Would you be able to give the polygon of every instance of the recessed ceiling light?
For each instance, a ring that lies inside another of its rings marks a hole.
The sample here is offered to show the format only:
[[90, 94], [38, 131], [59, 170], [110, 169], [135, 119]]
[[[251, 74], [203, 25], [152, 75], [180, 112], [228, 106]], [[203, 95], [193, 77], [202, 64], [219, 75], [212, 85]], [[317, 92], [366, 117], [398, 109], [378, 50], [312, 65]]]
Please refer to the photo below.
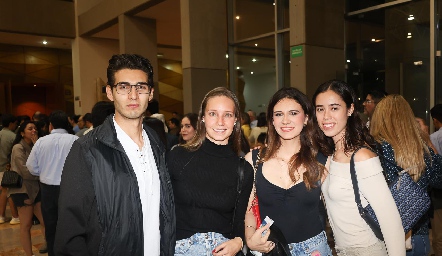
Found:
[[45, 46], [48, 42], [46, 40], [43, 40], [42, 42]]
[[226, 58], [229, 58], [228, 54], [226, 54]]
[[252, 60], [252, 62], [256, 62], [257, 61], [254, 57]]
[[347, 63], [350, 63], [350, 60], [347, 60]]
[[377, 40], [373, 38], [373, 39], [370, 40], [373, 42], [375, 42]]
[[235, 68], [238, 70], [241, 68], [239, 67]]
[[255, 42], [255, 46], [258, 46], [257, 42], [256, 44]]
[[254, 74], [253, 70], [252, 72], [251, 70], [251, 74]]
[[240, 18], [240, 16], [236, 16], [236, 19], [239, 20]]
[[34, 88], [35, 87], [38, 85], [34, 84]]

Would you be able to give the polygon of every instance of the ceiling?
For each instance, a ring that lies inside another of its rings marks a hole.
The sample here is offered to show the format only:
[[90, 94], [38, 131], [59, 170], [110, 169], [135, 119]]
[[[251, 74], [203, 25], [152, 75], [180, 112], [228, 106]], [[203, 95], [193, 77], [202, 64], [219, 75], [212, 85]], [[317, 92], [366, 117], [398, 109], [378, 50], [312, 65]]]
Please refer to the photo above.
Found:
[[[166, 0], [154, 6], [135, 15], [135, 16], [145, 18], [155, 19], [157, 23], [157, 30], [158, 52], [163, 58], [175, 60], [181, 60], [181, 34], [180, 11], [180, 0]], [[71, 49], [72, 45], [73, 39], [69, 38], [62, 38], [38, 35], [11, 33], [7, 32], [0, 32], [0, 44], [18, 45], [39, 47], [43, 47], [63, 49]], [[118, 24], [115, 24], [91, 36], [94, 37], [118, 40]], [[48, 41], [46, 45], [41, 44], [44, 40]]]

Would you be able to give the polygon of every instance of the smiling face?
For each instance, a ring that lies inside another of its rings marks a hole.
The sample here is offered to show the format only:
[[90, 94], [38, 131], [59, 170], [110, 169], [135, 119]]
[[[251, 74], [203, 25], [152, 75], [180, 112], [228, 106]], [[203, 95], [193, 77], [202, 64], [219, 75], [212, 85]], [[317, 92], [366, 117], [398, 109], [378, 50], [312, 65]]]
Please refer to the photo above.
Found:
[[354, 105], [352, 104], [350, 108], [347, 108], [345, 103], [341, 97], [338, 94], [331, 90], [328, 90], [317, 95], [315, 102], [315, 108], [317, 121], [320, 128], [324, 133], [328, 137], [332, 137], [335, 143], [344, 136], [348, 118], [354, 111]]
[[299, 136], [303, 128], [307, 123], [308, 117], [305, 113], [300, 104], [293, 99], [284, 98], [275, 105], [273, 109], [273, 113], [272, 122], [275, 129], [279, 136], [284, 140], [291, 140], [296, 138], [299, 139]]
[[194, 137], [196, 132], [192, 125], [189, 119], [190, 118], [184, 117], [181, 121], [181, 128], [180, 133], [184, 141], [187, 141]]
[[[107, 97], [112, 101], [114, 101], [115, 109], [115, 121], [130, 120], [138, 120], [142, 119], [144, 112], [146, 111], [149, 100], [151, 100], [153, 96], [153, 87], [149, 94], [139, 94], [132, 86], [130, 93], [125, 95], [117, 93], [116, 88], [109, 86], [106, 87]], [[139, 82], [148, 82], [147, 74], [140, 70], [124, 69], [115, 72], [115, 83], [123, 82], [127, 82], [131, 84], [136, 84]]]
[[234, 125], [236, 121], [235, 112], [235, 106], [234, 101], [224, 96], [216, 96], [209, 99], [206, 106], [203, 118], [204, 123], [206, 132], [206, 138], [218, 145], [227, 145], [229, 138], [233, 131]]

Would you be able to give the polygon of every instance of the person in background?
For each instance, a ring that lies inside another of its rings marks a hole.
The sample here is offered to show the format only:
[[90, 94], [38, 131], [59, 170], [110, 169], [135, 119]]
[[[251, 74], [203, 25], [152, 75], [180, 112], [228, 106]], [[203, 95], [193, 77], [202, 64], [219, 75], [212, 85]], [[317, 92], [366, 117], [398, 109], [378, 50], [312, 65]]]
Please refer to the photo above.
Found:
[[136, 54], [122, 54], [111, 56], [107, 70], [106, 94], [115, 107], [115, 114], [108, 116], [103, 123], [74, 143], [64, 166], [60, 192], [59, 221], [57, 227], [56, 246], [55, 251], [60, 255], [133, 255], [172, 256], [175, 242], [175, 211], [172, 190], [165, 160], [165, 148], [154, 130], [143, 124], [143, 117], [154, 92], [153, 69], [148, 59]]
[[45, 225], [45, 235], [47, 243], [48, 255], [54, 256], [54, 245], [55, 235], [58, 217], [58, 203], [60, 188], [60, 184], [64, 163], [73, 143], [78, 137], [67, 132], [71, 130], [67, 114], [60, 110], [54, 110], [49, 117], [49, 128], [50, 134], [38, 139], [34, 145], [30, 154], [26, 162], [26, 167], [32, 175], [39, 176], [41, 192], [41, 205], [43, 217]]
[[75, 135], [79, 137], [82, 137], [86, 131], [93, 127], [92, 120], [92, 114], [90, 113], [86, 113], [86, 114], [80, 117], [79, 119], [80, 121], [78, 122], [83, 122], [79, 124], [84, 126], [83, 127], [79, 132], [78, 131]]
[[38, 121], [34, 121], [37, 128], [39, 138], [41, 138], [49, 134], [50, 133], [49, 128], [49, 119], [47, 115], [43, 114], [39, 114], [38, 117], [39, 120]]
[[257, 126], [251, 129], [251, 132], [249, 137], [248, 137], [251, 147], [255, 147], [254, 146], [257, 142], [257, 137], [262, 133], [266, 133], [268, 129], [267, 124], [266, 114], [265, 112], [261, 112], [258, 116], [257, 121]]
[[[273, 225], [280, 229], [288, 243], [292, 255], [333, 255], [327, 243], [327, 237], [319, 213], [319, 200], [321, 193], [321, 181], [325, 176], [325, 167], [316, 160], [317, 151], [312, 140], [314, 132], [313, 121], [313, 107], [306, 95], [293, 87], [279, 89], [269, 101], [267, 112], [267, 124], [269, 128], [267, 138], [267, 147], [263, 145], [261, 149], [257, 149], [246, 155], [246, 159], [250, 164], [255, 165], [259, 150], [260, 158], [255, 175], [255, 186], [260, 208], [261, 220], [268, 216], [274, 221]], [[269, 233], [262, 237], [262, 232], [269, 227], [256, 227], [255, 219], [252, 211], [248, 210], [245, 219], [247, 245], [252, 250], [267, 253], [271, 251], [274, 246], [273, 242], [267, 240]], [[251, 192], [248, 209], [251, 209], [255, 193]]]
[[181, 120], [181, 128], [180, 132], [179, 141], [180, 144], [184, 144], [188, 141], [192, 139], [196, 134], [198, 115], [195, 113], [186, 113]]
[[108, 116], [113, 114], [115, 113], [115, 109], [114, 104], [110, 101], [100, 101], [96, 103], [95, 103], [92, 109], [91, 114], [91, 118], [92, 126], [82, 134], [85, 135], [93, 129], [97, 127], [103, 123]]
[[[9, 188], [9, 194], [14, 203], [17, 207], [21, 221], [20, 226], [20, 242], [27, 256], [33, 255], [32, 250], [31, 235], [30, 231], [32, 226], [33, 216], [35, 215], [38, 219], [40, 223], [42, 233], [45, 234], [45, 227], [41, 210], [41, 196], [39, 184], [39, 177], [31, 174], [30, 173], [26, 166], [26, 162], [33, 146], [36, 142], [38, 138], [37, 129], [33, 121], [24, 121], [20, 127], [15, 138], [11, 156], [11, 166], [12, 170], [18, 173], [23, 179], [23, 183], [21, 188]], [[43, 244], [40, 248], [40, 253], [44, 253], [47, 252], [47, 245]]]
[[364, 114], [368, 117], [368, 120], [365, 127], [369, 128], [370, 124], [370, 120], [373, 114], [377, 104], [386, 96], [388, 95], [385, 91], [374, 89], [376, 90], [371, 90], [367, 95], [365, 100], [363, 103], [364, 110]]
[[175, 118], [172, 118], [168, 120], [167, 124], [168, 128], [168, 132], [173, 135], [178, 136], [179, 136], [180, 130], [180, 122], [179, 120]]
[[[241, 118], [238, 101], [235, 95], [225, 87], [218, 87], [208, 92], [201, 103], [196, 136], [185, 144], [174, 147], [168, 154], [167, 162], [171, 178], [176, 206], [177, 226], [177, 239], [175, 250], [175, 256], [196, 255], [211, 255], [215, 256], [228, 255], [235, 255], [243, 248], [244, 234], [244, 220], [248, 199], [252, 188], [253, 178], [253, 168], [247, 163], [241, 167], [239, 156], [241, 150]], [[242, 167], [243, 175], [242, 183], [240, 187], [242, 193], [238, 194], [239, 178], [238, 169]]]
[[[422, 132], [415, 120], [414, 114], [408, 102], [400, 95], [393, 94], [387, 96], [379, 102], [373, 114], [372, 118], [373, 122], [370, 128], [370, 132], [377, 142], [381, 144], [380, 151], [383, 156], [396, 165], [388, 164], [387, 160], [383, 162], [388, 184], [398, 177], [399, 167], [407, 171], [416, 183], [424, 189], [431, 187], [441, 189], [442, 187], [442, 157], [434, 152], [422, 136]], [[426, 213], [417, 223], [413, 228], [411, 232], [411, 238], [412, 249], [407, 251], [407, 256], [415, 256], [428, 255], [430, 251], [429, 228], [429, 217]]]
[[242, 115], [242, 121], [241, 128], [245, 137], [248, 138], [250, 135], [251, 131], [250, 120], [250, 116], [245, 112], [243, 112]]
[[78, 125], [78, 121], [80, 117], [80, 115], [73, 115], [69, 116], [69, 122], [71, 125], [73, 129], [73, 131], [75, 134], [79, 132], [80, 130], [79, 126]]
[[[0, 132], [0, 182], [2, 178], [5, 171], [10, 169], [11, 154], [14, 140], [16, 136], [14, 132], [18, 126], [17, 119], [14, 115], [8, 114], [2, 114], [2, 122], [3, 128]], [[0, 202], [0, 224], [5, 223], [6, 204], [9, 202], [9, 205], [11, 210], [12, 218], [10, 222], [12, 225], [20, 223], [20, 221], [17, 209], [13, 203], [12, 199], [8, 198], [7, 193], [8, 189], [1, 187]]]
[[[400, 216], [383, 174], [383, 170], [378, 156], [369, 149], [360, 147], [374, 145], [374, 141], [355, 109], [357, 98], [352, 88], [342, 81], [336, 80], [331, 80], [320, 85], [314, 94], [312, 102], [315, 104], [316, 142], [320, 150], [324, 155], [329, 156], [327, 162], [328, 174], [322, 185], [323, 196], [327, 210], [328, 218], [334, 234], [336, 251], [338, 255], [383, 256], [387, 255], [405, 256], [405, 236]], [[378, 240], [370, 227], [359, 214], [355, 199], [352, 181], [350, 175], [350, 157], [355, 153], [354, 160], [355, 168], [361, 201], [363, 206], [370, 204], [376, 215], [385, 241]]]
[[42, 114], [40, 111], [36, 111], [36, 113], [35, 111], [32, 117], [32, 121], [37, 122], [38, 120], [39, 122], [41, 118], [41, 114]]
[[[433, 216], [431, 223], [432, 229], [432, 246], [436, 256], [442, 255], [442, 189], [431, 188], [431, 197], [434, 211]], [[436, 149], [438, 154], [441, 155], [442, 145], [442, 104], [436, 104], [430, 111], [431, 116], [433, 121], [433, 125], [436, 131], [430, 135], [431, 141]]]
[[256, 119], [256, 113], [250, 109], [247, 112], [248, 116], [249, 114], [250, 121], [250, 125], [251, 129], [255, 128], [257, 126], [257, 122], [258, 122]]

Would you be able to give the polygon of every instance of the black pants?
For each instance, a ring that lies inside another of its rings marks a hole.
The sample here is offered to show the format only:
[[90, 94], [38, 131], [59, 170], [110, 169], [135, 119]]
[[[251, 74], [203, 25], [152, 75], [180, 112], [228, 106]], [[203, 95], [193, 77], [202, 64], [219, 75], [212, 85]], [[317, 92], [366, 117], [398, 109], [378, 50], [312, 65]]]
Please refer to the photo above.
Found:
[[58, 201], [60, 189], [60, 186], [56, 185], [48, 185], [40, 182], [41, 192], [41, 207], [42, 211], [43, 219], [45, 223], [45, 235], [47, 243], [48, 256], [54, 256], [54, 244], [56, 229], [58, 218]]

